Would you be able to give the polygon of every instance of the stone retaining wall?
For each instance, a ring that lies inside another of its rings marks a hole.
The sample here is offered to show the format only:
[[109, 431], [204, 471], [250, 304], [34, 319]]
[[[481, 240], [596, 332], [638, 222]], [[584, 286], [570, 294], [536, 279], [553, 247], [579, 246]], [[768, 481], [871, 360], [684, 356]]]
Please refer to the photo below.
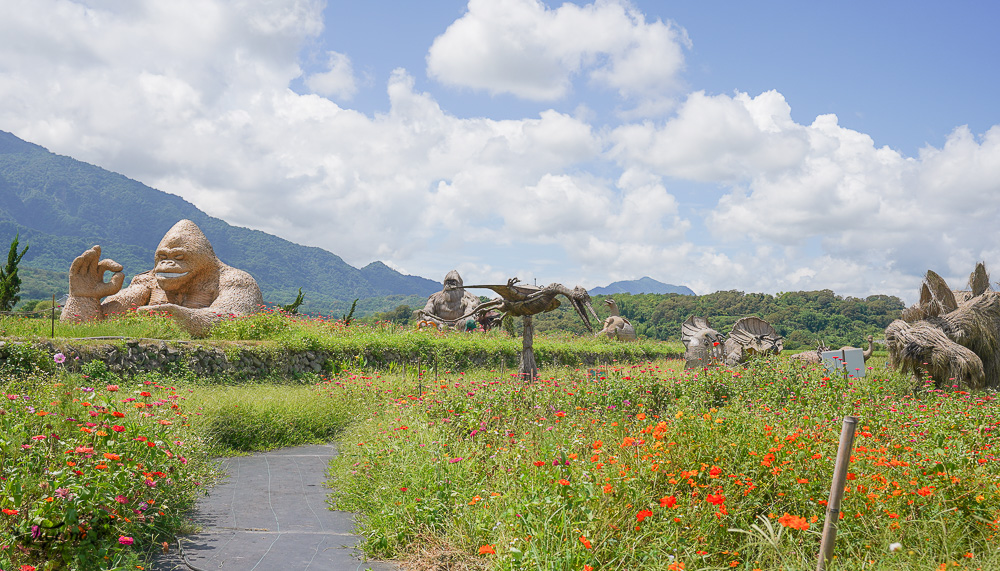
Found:
[[[518, 351], [454, 354], [443, 348], [424, 347], [418, 353], [401, 353], [395, 348], [354, 347], [337, 350], [296, 350], [265, 343], [218, 343], [195, 341], [167, 341], [151, 339], [100, 339], [87, 340], [25, 341], [10, 340], [0, 341], [0, 345], [29, 346], [34, 347], [35, 359], [45, 359], [50, 366], [54, 354], [61, 353], [67, 357], [61, 366], [72, 372], [79, 372], [86, 363], [95, 360], [103, 361], [110, 371], [123, 376], [152, 371], [168, 372], [185, 370], [200, 376], [242, 379], [267, 378], [294, 378], [304, 374], [335, 373], [344, 370], [414, 367], [418, 362], [425, 371], [436, 369], [458, 371], [468, 367], [477, 368], [517, 369]], [[561, 357], [549, 354], [536, 347], [536, 359], [540, 368], [568, 366], [608, 366], [614, 361], [609, 355], [585, 352]], [[11, 351], [11, 346], [0, 347], [0, 366]], [[680, 355], [651, 355], [638, 361], [656, 358], [679, 358]], [[561, 362], [568, 358], [574, 362]]]
[[71, 372], [79, 372], [84, 364], [96, 359], [105, 362], [109, 370], [122, 375], [185, 368], [196, 375], [215, 376], [233, 376], [239, 378], [258, 378], [278, 376], [291, 378], [306, 373], [320, 373], [326, 368], [330, 356], [322, 352], [309, 351], [297, 352], [274, 350], [256, 350], [251, 347], [234, 346], [224, 351], [220, 348], [211, 346], [161, 341], [128, 340], [121, 343], [110, 344], [66, 345], [58, 347], [49, 342], [43, 343], [42, 348], [53, 354], [61, 352], [67, 357], [63, 365]]

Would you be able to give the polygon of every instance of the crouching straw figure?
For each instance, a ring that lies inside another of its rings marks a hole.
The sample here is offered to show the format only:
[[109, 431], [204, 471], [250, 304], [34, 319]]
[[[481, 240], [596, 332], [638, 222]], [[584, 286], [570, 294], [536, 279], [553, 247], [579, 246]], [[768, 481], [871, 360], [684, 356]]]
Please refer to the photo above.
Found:
[[[244, 315], [257, 312], [263, 303], [262, 295], [254, 278], [244, 271], [230, 267], [217, 258], [211, 245], [200, 229], [191, 220], [181, 220], [168, 231], [155, 250], [154, 269], [135, 276], [127, 288], [122, 289], [124, 279], [123, 266], [110, 259], [101, 259], [101, 246], [94, 246], [73, 261], [69, 273], [69, 296], [61, 317], [63, 321], [102, 319], [107, 315], [124, 312], [132, 308], [141, 313], [164, 312], [175, 318], [183, 329], [196, 338], [207, 335], [213, 324], [232, 315]], [[103, 282], [106, 271], [114, 272], [110, 282]]]
[[890, 365], [903, 371], [912, 373], [917, 382], [924, 373], [929, 375], [937, 388], [959, 386], [970, 389], [997, 388], [1000, 384], [1000, 293], [992, 291], [984, 264], [979, 263], [969, 278], [969, 291], [953, 292], [939, 275], [929, 269], [922, 284], [919, 303], [903, 311], [901, 318], [890, 323], [885, 332]]
[[455, 269], [447, 273], [444, 279], [442, 291], [436, 292], [429, 297], [424, 308], [417, 312], [417, 320], [422, 323], [428, 322], [440, 329], [444, 327], [460, 327], [464, 329], [475, 328], [477, 324], [475, 320], [465, 315], [480, 304], [480, 299], [473, 294], [462, 289], [463, 281], [460, 275]]

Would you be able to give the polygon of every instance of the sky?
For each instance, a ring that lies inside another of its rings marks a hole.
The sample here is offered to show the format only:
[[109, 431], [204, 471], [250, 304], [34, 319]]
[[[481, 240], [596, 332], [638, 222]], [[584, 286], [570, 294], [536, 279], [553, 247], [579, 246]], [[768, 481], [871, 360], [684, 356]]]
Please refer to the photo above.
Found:
[[894, 295], [913, 303], [924, 273], [932, 268], [958, 290], [979, 260], [1000, 273], [1000, 74], [995, 73], [1000, 54], [1000, 4], [964, 1], [723, 2], [719, 0], [555, 2], [532, 0], [438, 0], [434, 2], [309, 0], [0, 0], [0, 130], [182, 197], [214, 217], [335, 253], [358, 268], [378, 259], [403, 272], [438, 280], [456, 268], [467, 284], [521, 281], [591, 287], [647, 276], [705, 294], [720, 290], [773, 293], [827, 288], [843, 296]]

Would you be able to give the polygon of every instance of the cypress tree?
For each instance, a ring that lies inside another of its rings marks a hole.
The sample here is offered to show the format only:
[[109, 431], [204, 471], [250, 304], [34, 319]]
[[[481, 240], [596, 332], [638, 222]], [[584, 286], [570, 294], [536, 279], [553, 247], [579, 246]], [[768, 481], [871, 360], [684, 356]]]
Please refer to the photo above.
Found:
[[21, 281], [18, 275], [18, 265], [24, 255], [28, 249], [28, 245], [18, 254], [17, 249], [19, 242], [19, 234], [16, 234], [10, 246], [6, 266], [0, 269], [0, 311], [12, 311], [14, 307], [20, 300], [18, 293], [20, 289]]

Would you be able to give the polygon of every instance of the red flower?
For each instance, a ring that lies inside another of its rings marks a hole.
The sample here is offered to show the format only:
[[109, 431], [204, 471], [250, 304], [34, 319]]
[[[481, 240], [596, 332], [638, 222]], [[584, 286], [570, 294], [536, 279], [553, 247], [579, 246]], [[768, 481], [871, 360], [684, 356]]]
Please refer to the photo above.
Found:
[[644, 519], [653, 515], [653, 513], [649, 510], [642, 510], [636, 514], [636, 517], [637, 521], [641, 523]]
[[710, 503], [715, 505], [719, 505], [723, 504], [725, 500], [725, 495], [721, 494], [712, 495], [714, 494], [707, 494], [706, 501]]
[[677, 498], [672, 495], [671, 496], [667, 496], [660, 499], [660, 507], [666, 507], [671, 508], [675, 507], [677, 503]]
[[541, 467], [545, 465], [547, 463], [544, 461], [539, 460], [532, 463], [537, 467]]
[[479, 548], [479, 553], [480, 555], [489, 554], [494, 554], [496, 553], [493, 547], [493, 546], [486, 544], [488, 545], [484, 545]]
[[591, 543], [585, 536], [580, 536], [579, 541], [583, 544], [586, 549], [590, 549], [592, 548], [592, 544]]
[[18, 510], [14, 509], [3, 508], [1, 512], [7, 515], [16, 515], [19, 513]]

